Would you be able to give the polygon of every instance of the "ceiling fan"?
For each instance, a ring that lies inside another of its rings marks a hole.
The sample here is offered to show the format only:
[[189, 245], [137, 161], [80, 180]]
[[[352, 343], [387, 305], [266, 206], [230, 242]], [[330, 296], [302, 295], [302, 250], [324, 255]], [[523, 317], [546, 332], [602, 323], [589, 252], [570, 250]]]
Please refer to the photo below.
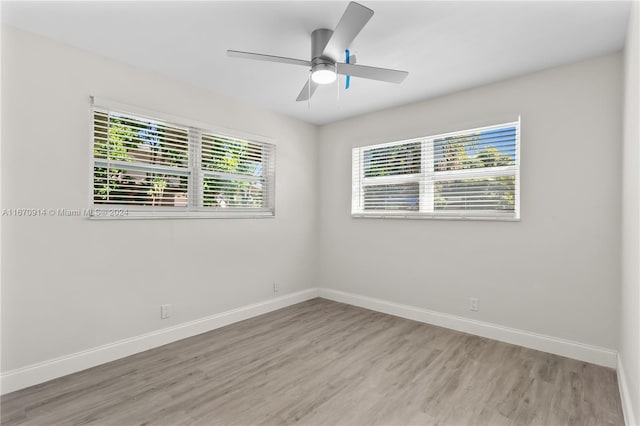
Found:
[[336, 80], [337, 74], [364, 78], [395, 83], [401, 83], [407, 76], [409, 72], [354, 64], [347, 55], [347, 62], [338, 62], [351, 43], [374, 14], [372, 10], [355, 2], [350, 2], [335, 29], [317, 29], [311, 33], [311, 60], [307, 60], [232, 50], [227, 50], [227, 54], [232, 57], [290, 64], [310, 67], [310, 77], [298, 96], [296, 100], [301, 101], [309, 100], [319, 85], [330, 84]]

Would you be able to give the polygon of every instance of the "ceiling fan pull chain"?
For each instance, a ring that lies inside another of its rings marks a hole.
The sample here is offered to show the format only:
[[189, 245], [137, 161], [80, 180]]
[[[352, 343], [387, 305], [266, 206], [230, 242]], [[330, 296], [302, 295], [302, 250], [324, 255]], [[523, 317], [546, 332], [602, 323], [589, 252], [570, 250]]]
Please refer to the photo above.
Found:
[[334, 70], [336, 73], [336, 96], [337, 106], [339, 106], [340, 94], [340, 79], [338, 74], [337, 73], [337, 66], [338, 65], [334, 64]]

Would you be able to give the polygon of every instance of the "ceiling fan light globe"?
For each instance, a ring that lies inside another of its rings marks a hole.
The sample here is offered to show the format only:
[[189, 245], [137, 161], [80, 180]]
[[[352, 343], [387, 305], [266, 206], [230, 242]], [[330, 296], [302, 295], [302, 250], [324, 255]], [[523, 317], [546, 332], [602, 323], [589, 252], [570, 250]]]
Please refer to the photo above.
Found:
[[321, 85], [333, 83], [336, 79], [336, 74], [333, 70], [329, 69], [320, 69], [312, 72], [311, 79], [317, 84], [321, 84]]

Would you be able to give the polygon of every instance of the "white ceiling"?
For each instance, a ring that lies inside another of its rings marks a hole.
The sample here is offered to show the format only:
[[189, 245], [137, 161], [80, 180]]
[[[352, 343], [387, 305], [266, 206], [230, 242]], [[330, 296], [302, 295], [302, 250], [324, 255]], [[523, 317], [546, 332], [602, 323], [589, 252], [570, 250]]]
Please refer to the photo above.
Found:
[[400, 85], [353, 78], [348, 92], [343, 90], [344, 80], [338, 97], [336, 85], [319, 87], [309, 104], [294, 101], [309, 75], [305, 67], [226, 57], [227, 48], [310, 60], [310, 33], [317, 28], [334, 28], [347, 5], [347, 1], [222, 2], [218, 1], [176, 2], [2, 2], [2, 19], [4, 23], [209, 90], [231, 96], [311, 123], [322, 124], [475, 86], [619, 50], [623, 48], [630, 6], [628, 2], [529, 1], [469, 2], [447, 1], [365, 1], [361, 3], [376, 12], [351, 46], [360, 64], [409, 70], [408, 78]]

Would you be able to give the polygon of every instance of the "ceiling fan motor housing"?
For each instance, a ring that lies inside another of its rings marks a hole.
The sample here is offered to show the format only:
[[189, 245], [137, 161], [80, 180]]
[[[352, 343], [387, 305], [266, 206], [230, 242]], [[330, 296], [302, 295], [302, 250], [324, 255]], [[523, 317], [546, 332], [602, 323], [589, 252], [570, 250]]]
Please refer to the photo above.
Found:
[[333, 68], [338, 58], [330, 58], [322, 54], [333, 33], [333, 30], [325, 29], [317, 29], [311, 33], [311, 54], [312, 70], [315, 70], [317, 65], [329, 65]]

